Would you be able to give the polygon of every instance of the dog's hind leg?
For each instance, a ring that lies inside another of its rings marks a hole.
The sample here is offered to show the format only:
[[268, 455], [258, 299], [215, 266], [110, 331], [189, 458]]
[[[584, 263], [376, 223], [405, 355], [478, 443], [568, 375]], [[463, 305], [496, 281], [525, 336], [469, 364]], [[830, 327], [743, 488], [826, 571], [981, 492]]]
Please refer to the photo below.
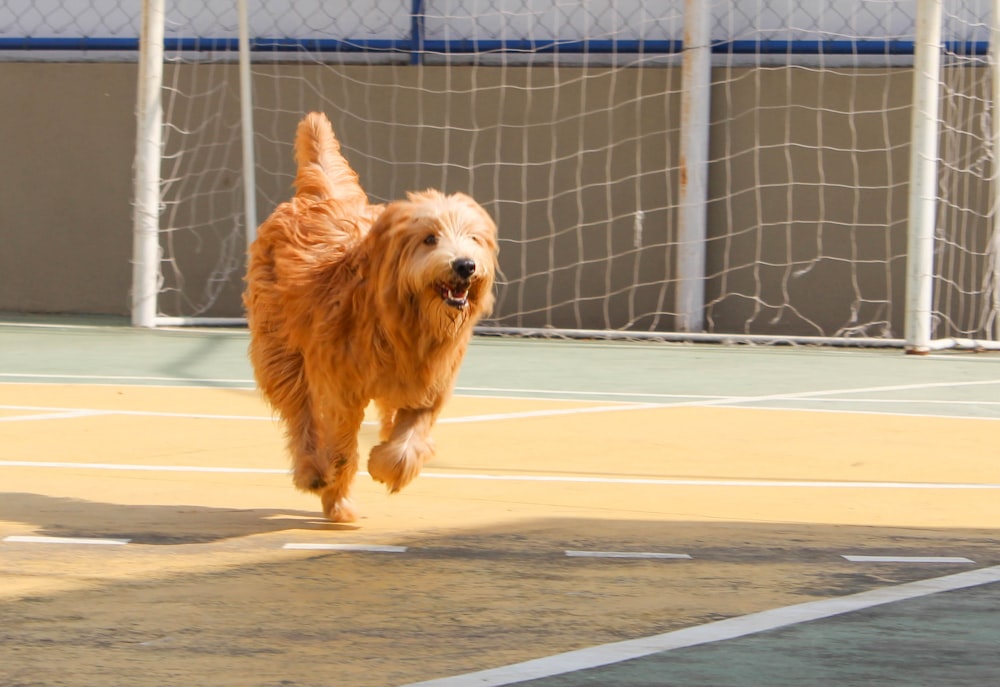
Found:
[[289, 412], [283, 413], [286, 424], [288, 449], [292, 458], [293, 470], [293, 482], [299, 490], [319, 493], [326, 485], [326, 464], [319, 446], [311, 405], [307, 402], [295, 409], [294, 414]]
[[364, 416], [363, 405], [360, 409], [353, 407], [335, 407], [323, 416], [324, 427], [320, 430], [321, 438], [321, 446], [317, 454], [324, 463], [323, 476], [323, 485], [319, 492], [325, 514], [332, 522], [352, 522], [358, 518], [349, 498], [350, 490], [358, 468], [359, 459], [357, 438]]
[[319, 492], [325, 485], [325, 474], [326, 464], [318, 454], [318, 440], [311, 396], [304, 372], [302, 355], [298, 351], [290, 349], [280, 339], [266, 334], [268, 328], [264, 328], [251, 339], [250, 356], [254, 366], [258, 387], [285, 424], [287, 445], [293, 468], [293, 482], [298, 489], [311, 492]]
[[436, 418], [437, 410], [428, 408], [412, 409], [403, 408], [396, 411], [390, 429], [387, 424], [383, 424], [383, 434], [389, 434], [383, 441], [372, 449], [368, 463], [369, 474], [377, 481], [385, 483], [391, 493], [398, 492], [417, 476], [421, 468], [434, 454], [434, 443], [430, 436], [430, 430]]
[[318, 440], [311, 396], [304, 373], [301, 354], [287, 349], [279, 342], [260, 336], [251, 342], [251, 354], [257, 373], [258, 384], [265, 396], [284, 421], [288, 450], [292, 461], [293, 482], [298, 489], [311, 492], [319, 492], [325, 485], [326, 462], [318, 455]]

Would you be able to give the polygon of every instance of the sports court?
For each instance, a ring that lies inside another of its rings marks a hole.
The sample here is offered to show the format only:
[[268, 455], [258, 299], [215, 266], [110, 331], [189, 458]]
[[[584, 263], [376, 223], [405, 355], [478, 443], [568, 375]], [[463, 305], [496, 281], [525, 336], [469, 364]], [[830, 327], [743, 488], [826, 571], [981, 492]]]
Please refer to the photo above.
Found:
[[[280, 428], [253, 389], [244, 330], [139, 330], [104, 322], [22, 318], [0, 327], [0, 684], [9, 685], [561, 685], [983, 685], [1000, 675], [1000, 624], [992, 611], [1000, 599], [1000, 470], [995, 459], [1000, 417], [1000, 357], [964, 351], [907, 357], [897, 350], [554, 341], [476, 338], [437, 431], [438, 457], [412, 485], [392, 497], [361, 471], [354, 494], [364, 517], [352, 526], [324, 522], [316, 499], [291, 488]], [[375, 442], [375, 427], [365, 425], [362, 454]]]

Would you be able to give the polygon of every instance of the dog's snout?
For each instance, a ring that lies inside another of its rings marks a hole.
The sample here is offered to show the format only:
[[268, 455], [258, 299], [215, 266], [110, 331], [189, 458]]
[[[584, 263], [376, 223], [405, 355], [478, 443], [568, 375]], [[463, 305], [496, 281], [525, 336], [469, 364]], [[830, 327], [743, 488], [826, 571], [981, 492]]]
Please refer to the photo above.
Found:
[[476, 269], [476, 264], [471, 258], [457, 258], [452, 263], [452, 268], [457, 275], [464, 279], [469, 279], [474, 273]]

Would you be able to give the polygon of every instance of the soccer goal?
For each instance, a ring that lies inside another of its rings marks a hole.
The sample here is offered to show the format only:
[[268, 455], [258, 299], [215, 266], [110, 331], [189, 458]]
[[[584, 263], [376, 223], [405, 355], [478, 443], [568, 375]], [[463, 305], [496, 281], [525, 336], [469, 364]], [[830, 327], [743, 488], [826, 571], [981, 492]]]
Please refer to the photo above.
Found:
[[144, 0], [136, 166], [134, 323], [141, 325], [238, 322], [245, 250], [257, 223], [290, 194], [295, 123], [308, 110], [326, 111], [374, 203], [427, 187], [469, 192], [499, 224], [502, 272], [494, 316], [481, 329], [496, 334], [702, 340], [783, 341], [899, 346], [918, 351], [955, 346], [1000, 348], [1000, 292], [996, 94], [1000, 87], [994, 54], [999, 0], [822, 0], [686, 1], [414, 0], [410, 3], [230, 0]]

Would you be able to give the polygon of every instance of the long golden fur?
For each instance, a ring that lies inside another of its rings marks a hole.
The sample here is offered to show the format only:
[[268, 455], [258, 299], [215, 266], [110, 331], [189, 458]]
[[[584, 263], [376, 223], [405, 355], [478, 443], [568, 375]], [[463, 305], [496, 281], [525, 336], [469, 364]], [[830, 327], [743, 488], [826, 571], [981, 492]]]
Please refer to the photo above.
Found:
[[467, 195], [424, 191], [387, 205], [371, 205], [354, 172], [342, 155], [328, 118], [320, 113], [310, 113], [299, 123], [295, 141], [296, 177], [294, 198], [280, 205], [260, 227], [251, 249], [244, 301], [251, 331], [250, 356], [260, 389], [285, 423], [295, 486], [320, 495], [325, 514], [337, 523], [357, 519], [348, 494], [359, 463], [358, 435], [367, 405], [374, 400], [381, 420], [380, 443], [371, 450], [367, 471], [394, 493], [410, 482], [435, 451], [429, 432], [450, 393], [475, 323], [492, 309], [497, 248], [496, 227], [486, 211]]

